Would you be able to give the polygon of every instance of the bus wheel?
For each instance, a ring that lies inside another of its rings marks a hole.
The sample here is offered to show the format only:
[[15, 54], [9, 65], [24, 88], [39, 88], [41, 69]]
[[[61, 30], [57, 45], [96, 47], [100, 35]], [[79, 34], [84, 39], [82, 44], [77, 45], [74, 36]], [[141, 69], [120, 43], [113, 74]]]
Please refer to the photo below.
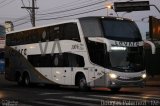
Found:
[[29, 86], [30, 84], [30, 78], [28, 74], [25, 74], [24, 77], [24, 82], [25, 86]]
[[23, 85], [23, 81], [21, 76], [18, 76], [17, 79], [17, 84], [21, 86]]
[[22, 77], [20, 73], [16, 73], [16, 80], [18, 85], [22, 86], [23, 84], [23, 82]]
[[112, 92], [119, 92], [121, 88], [120, 87], [116, 87], [114, 88], [110, 88]]
[[80, 91], [88, 91], [89, 89], [88, 90], [89, 86], [88, 88], [87, 83], [85, 77], [79, 77], [79, 81], [78, 79], [79, 83], [78, 82], [79, 86], [78, 84]]

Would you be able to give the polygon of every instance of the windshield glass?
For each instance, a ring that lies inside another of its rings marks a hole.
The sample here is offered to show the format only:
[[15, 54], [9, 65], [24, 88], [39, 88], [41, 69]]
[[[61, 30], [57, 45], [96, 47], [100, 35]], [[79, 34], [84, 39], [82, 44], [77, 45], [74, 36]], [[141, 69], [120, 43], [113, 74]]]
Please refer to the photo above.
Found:
[[118, 49], [120, 50], [113, 50], [110, 52], [109, 53], [110, 60], [111, 64], [111, 68], [112, 68], [116, 69], [115, 68], [120, 71], [131, 72], [136, 72], [144, 70], [143, 57], [143, 47], [128, 47], [122, 50]]
[[109, 39], [123, 41], [140, 41], [142, 40], [140, 32], [136, 24], [135, 23], [135, 22], [129, 20], [125, 20], [109, 19], [103, 19], [102, 22], [102, 24], [104, 32], [104, 37], [108, 38]]
[[2, 26], [0, 26], [0, 37], [5, 35], [5, 28]]

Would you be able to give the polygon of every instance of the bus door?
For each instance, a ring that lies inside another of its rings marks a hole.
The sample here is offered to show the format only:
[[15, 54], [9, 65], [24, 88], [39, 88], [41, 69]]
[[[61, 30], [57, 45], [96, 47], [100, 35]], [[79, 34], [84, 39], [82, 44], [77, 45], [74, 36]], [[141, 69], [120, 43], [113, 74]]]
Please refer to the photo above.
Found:
[[58, 84], [64, 84], [64, 69], [65, 71], [64, 66], [64, 61], [63, 63], [64, 59], [63, 61], [63, 55], [61, 54], [54, 54], [54, 57], [53, 55], [51, 63], [53, 64], [52, 73], [52, 77], [53, 81], [57, 83]]
[[73, 67], [68, 67], [70, 68], [65, 68], [64, 71], [64, 77], [63, 75], [65, 85], [73, 85], [73, 79], [72, 81], [73, 77], [72, 79], [73, 75], [74, 69]]
[[67, 53], [65, 57], [66, 58], [65, 61], [66, 59], [65, 63], [67, 64], [67, 67], [64, 71], [64, 79], [65, 85], [73, 85], [73, 75], [75, 68], [76, 63], [77, 65], [76, 60], [76, 58], [74, 54], [68, 53]]
[[75, 79], [74, 79], [76, 72], [80, 72], [84, 69], [82, 69], [84, 66], [84, 58], [82, 56], [75, 54], [71, 53], [67, 53], [67, 56], [64, 56], [68, 58], [68, 69], [67, 67], [64, 71], [64, 77], [65, 75], [64, 80], [66, 85], [74, 85], [74, 83]]

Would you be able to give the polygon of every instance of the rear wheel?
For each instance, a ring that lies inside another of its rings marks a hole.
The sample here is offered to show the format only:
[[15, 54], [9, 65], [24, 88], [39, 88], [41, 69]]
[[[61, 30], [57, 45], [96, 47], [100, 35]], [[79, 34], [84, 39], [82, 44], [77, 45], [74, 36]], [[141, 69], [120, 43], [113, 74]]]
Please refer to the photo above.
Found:
[[20, 73], [16, 73], [16, 81], [18, 85], [22, 86], [23, 84], [23, 82], [22, 77]]
[[21, 86], [23, 85], [22, 77], [20, 75], [17, 79], [17, 84]]
[[26, 86], [30, 86], [30, 78], [28, 74], [25, 74], [24, 77], [24, 85]]

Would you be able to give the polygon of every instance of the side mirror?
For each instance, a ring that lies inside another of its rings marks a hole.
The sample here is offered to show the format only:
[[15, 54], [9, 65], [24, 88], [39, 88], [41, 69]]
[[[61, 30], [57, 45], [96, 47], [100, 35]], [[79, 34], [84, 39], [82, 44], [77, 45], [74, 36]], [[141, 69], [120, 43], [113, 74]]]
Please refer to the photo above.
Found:
[[156, 47], [154, 43], [150, 41], [146, 40], [145, 42], [144, 40], [144, 45], [145, 43], [150, 45], [151, 47], [152, 54], [155, 54], [156, 52]]

